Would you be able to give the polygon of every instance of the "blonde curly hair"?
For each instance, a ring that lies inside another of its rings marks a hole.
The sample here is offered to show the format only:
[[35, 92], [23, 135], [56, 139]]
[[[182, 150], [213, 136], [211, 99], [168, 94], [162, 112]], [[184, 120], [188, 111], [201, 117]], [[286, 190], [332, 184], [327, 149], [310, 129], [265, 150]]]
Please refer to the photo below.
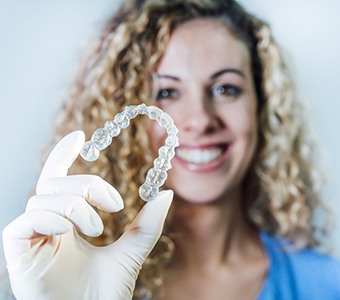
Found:
[[[153, 76], [161, 59], [173, 30], [182, 23], [197, 18], [219, 19], [248, 47], [252, 60], [252, 68], [258, 101], [259, 143], [253, 162], [244, 181], [243, 211], [247, 221], [258, 229], [284, 237], [299, 247], [316, 245], [316, 229], [312, 222], [313, 212], [322, 205], [319, 200], [320, 178], [318, 171], [313, 167], [314, 163], [313, 147], [303, 115], [303, 107], [297, 96], [295, 89], [279, 48], [273, 39], [268, 25], [247, 12], [240, 5], [230, 0], [127, 0], [104, 28], [101, 36], [80, 68], [79, 72], [70, 94], [57, 120], [55, 142], [67, 133], [76, 129], [82, 129], [89, 138], [93, 132], [127, 105], [143, 103], [150, 103], [153, 93]], [[102, 152], [97, 162], [91, 164], [78, 158], [71, 171], [75, 173], [86, 173], [97, 174], [115, 186], [121, 193], [125, 203], [125, 209], [113, 215], [99, 211], [105, 225], [104, 235], [90, 242], [99, 245], [108, 244], [118, 238], [143, 205], [138, 195], [138, 188], [144, 180], [145, 172], [152, 164], [153, 159], [144, 125], [146, 121], [141, 117], [135, 119], [129, 128], [125, 130], [114, 141], [109, 148]], [[162, 270], [171, 259], [174, 245], [165, 228], [164, 233], [143, 266], [139, 278], [142, 294], [155, 295], [162, 284]]]

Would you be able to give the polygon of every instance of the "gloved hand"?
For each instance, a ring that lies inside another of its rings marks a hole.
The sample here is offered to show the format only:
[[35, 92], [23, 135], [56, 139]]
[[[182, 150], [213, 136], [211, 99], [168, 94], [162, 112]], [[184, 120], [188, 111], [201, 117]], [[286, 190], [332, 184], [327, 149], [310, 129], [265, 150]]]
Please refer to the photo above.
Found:
[[17, 299], [33, 300], [44, 299], [80, 300], [93, 299], [131, 299], [140, 268], [161, 234], [164, 222], [173, 197], [173, 191], [165, 191], [160, 193], [155, 200], [146, 203], [127, 231], [113, 244], [103, 247], [97, 247], [92, 245], [79, 236], [78, 231], [90, 236], [99, 236], [103, 229], [102, 221], [90, 204], [108, 212], [115, 212], [123, 209], [123, 201], [119, 194], [113, 187], [98, 176], [90, 175], [79, 175], [67, 176], [67, 171], [79, 153], [85, 140], [84, 133], [79, 130], [70, 134], [60, 141], [51, 153], [42, 171], [37, 185], [36, 194], [28, 202], [26, 212], [6, 226], [3, 232], [3, 239], [4, 251], [13, 292]]

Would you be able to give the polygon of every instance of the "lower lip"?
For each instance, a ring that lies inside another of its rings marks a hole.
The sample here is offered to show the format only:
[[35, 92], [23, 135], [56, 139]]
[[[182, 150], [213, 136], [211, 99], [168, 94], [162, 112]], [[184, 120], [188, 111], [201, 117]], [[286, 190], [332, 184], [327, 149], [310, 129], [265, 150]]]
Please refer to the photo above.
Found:
[[177, 162], [190, 171], [200, 173], [206, 173], [215, 171], [221, 167], [223, 165], [229, 154], [231, 146], [229, 145], [218, 159], [205, 163], [199, 163], [201, 164], [189, 162], [185, 160], [184, 160], [176, 155], [174, 158]]

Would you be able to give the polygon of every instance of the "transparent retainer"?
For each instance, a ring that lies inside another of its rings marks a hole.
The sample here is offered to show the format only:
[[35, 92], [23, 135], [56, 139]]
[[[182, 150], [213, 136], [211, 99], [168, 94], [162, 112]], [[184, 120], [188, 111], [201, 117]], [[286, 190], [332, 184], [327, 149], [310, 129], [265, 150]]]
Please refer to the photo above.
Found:
[[166, 129], [168, 135], [163, 146], [158, 151], [159, 156], [154, 160], [152, 168], [147, 173], [145, 182], [139, 187], [139, 196], [145, 201], [151, 201], [157, 196], [159, 189], [165, 182], [167, 178], [167, 172], [171, 167], [171, 160], [175, 154], [175, 148], [179, 145], [177, 136], [178, 130], [170, 116], [159, 108], [155, 106], [148, 106], [144, 104], [128, 106], [121, 112], [116, 115], [113, 120], [109, 120], [104, 124], [104, 128], [100, 128], [95, 131], [89, 141], [85, 142], [80, 154], [84, 159], [91, 162], [98, 159], [101, 151], [108, 147], [111, 143], [113, 138], [119, 135], [122, 129], [127, 128], [130, 124], [130, 120], [134, 118], [138, 115], [147, 115], [149, 118], [158, 122], [160, 126]]

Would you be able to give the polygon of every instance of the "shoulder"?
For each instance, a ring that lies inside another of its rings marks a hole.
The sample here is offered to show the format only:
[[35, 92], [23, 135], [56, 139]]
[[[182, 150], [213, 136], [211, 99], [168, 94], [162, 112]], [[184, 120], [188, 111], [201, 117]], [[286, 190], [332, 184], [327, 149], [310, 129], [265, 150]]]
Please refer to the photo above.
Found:
[[287, 251], [285, 255], [288, 256], [294, 269], [299, 271], [301, 279], [299, 279], [307, 283], [315, 283], [320, 284], [325, 288], [327, 287], [332, 288], [332, 287], [336, 288], [339, 293], [340, 298], [340, 262], [335, 258], [331, 256], [314, 251], [316, 250], [305, 248], [307, 249], [303, 249], [292, 251]]
[[285, 240], [281, 238], [264, 233], [262, 233], [262, 239], [266, 245], [267, 250], [271, 250], [275, 256], [283, 257], [290, 260], [295, 264], [308, 267], [309, 268], [325, 268], [328, 270], [334, 270], [335, 272], [339, 272], [340, 264], [340, 260], [334, 257], [320, 252], [314, 249], [310, 248], [306, 248], [296, 249], [292, 246]]
[[313, 249], [308, 248], [298, 249], [294, 249], [284, 240], [280, 238], [261, 233], [261, 237], [269, 259], [270, 261], [271, 268], [282, 274], [280, 279], [286, 280], [287, 283], [295, 289], [297, 293], [305, 296], [309, 295], [313, 295], [312, 299], [319, 299], [322, 295], [322, 299], [340, 299], [340, 261], [337, 259], [329, 255], [323, 254]]

